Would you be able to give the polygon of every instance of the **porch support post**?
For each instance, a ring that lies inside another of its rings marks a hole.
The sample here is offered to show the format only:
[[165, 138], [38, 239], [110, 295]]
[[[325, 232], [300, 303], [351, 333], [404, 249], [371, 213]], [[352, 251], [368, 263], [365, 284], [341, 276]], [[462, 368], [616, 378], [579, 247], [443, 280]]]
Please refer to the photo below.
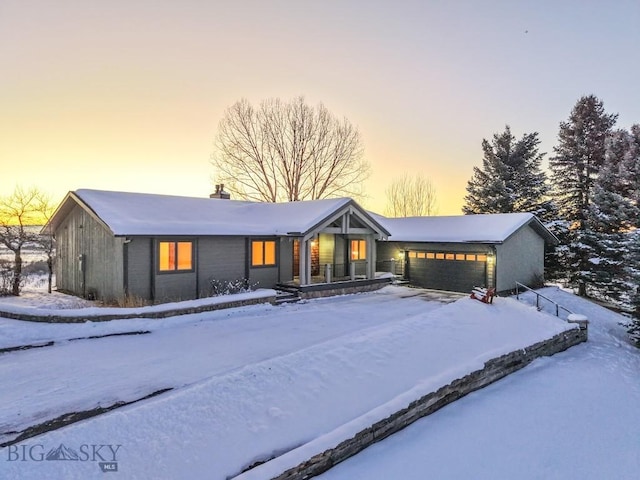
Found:
[[305, 280], [306, 284], [312, 284], [311, 268], [312, 270], [311, 251], [311, 239], [307, 239], [305, 242], [306, 267], [306, 275]]
[[308, 241], [302, 236], [299, 241], [299, 281], [300, 285], [307, 285], [307, 274], [306, 276], [307, 268], [307, 250], [308, 252], [307, 243]]
[[367, 270], [366, 274], [368, 279], [371, 279], [375, 278], [376, 264], [376, 257], [375, 240], [373, 235], [367, 235], [366, 239], [367, 257]]

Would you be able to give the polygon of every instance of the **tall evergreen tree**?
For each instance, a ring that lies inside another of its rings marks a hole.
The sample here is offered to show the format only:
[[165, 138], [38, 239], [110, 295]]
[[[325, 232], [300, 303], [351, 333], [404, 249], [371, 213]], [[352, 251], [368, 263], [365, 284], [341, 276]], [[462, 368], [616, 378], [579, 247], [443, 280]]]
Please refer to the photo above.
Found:
[[[640, 124], [635, 124], [630, 128], [629, 143], [629, 148], [625, 156], [624, 165], [627, 181], [627, 190], [626, 194], [633, 204], [640, 209]], [[640, 214], [636, 219], [634, 226], [636, 228], [640, 228]]]
[[551, 179], [553, 187], [553, 196], [558, 209], [559, 218], [568, 223], [567, 237], [562, 239], [568, 247], [562, 260], [571, 283], [576, 284], [580, 295], [586, 295], [586, 285], [590, 278], [592, 248], [584, 242], [585, 232], [589, 227], [588, 222], [595, 180], [599, 171], [605, 160], [605, 140], [610, 133], [617, 119], [617, 114], [606, 114], [602, 102], [592, 94], [579, 99], [566, 122], [561, 122], [558, 137], [559, 144], [554, 148], [555, 155], [550, 159]]
[[473, 177], [468, 181], [463, 214], [530, 212], [544, 218], [550, 210], [550, 204], [547, 195], [546, 175], [540, 167], [544, 154], [539, 152], [538, 147], [540, 142], [537, 132], [526, 134], [519, 140], [514, 137], [508, 124], [504, 132], [495, 134], [491, 142], [484, 139], [482, 143], [483, 157], [482, 168], [474, 167]]
[[633, 172], [628, 170], [629, 158], [633, 143], [631, 134], [624, 130], [617, 130], [608, 137], [606, 142], [605, 160], [594, 182], [593, 192], [582, 243], [584, 253], [589, 257], [588, 269], [583, 274], [597, 294], [618, 303], [627, 290], [627, 284], [625, 272], [625, 255], [628, 239], [628, 233], [633, 227], [640, 212], [633, 199], [632, 185], [636, 182]]
[[[624, 262], [627, 290], [624, 300], [626, 309], [630, 311], [633, 318], [630, 326], [629, 333], [636, 346], [640, 347], [640, 214], [637, 214], [627, 236], [626, 257]], [[636, 124], [630, 128], [629, 149], [626, 154], [624, 162], [624, 168], [627, 175], [627, 196], [634, 207], [640, 211], [640, 124]]]
[[628, 289], [625, 300], [627, 309], [631, 312], [632, 318], [628, 332], [632, 340], [636, 346], [640, 347], [640, 231], [638, 229], [628, 234], [628, 239], [625, 271]]

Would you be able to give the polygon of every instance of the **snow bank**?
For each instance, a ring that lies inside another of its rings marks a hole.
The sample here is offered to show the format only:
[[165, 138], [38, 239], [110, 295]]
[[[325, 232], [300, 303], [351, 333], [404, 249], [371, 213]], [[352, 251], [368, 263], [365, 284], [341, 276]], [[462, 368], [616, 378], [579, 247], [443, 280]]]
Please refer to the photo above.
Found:
[[242, 293], [203, 298], [194, 300], [166, 303], [150, 306], [130, 308], [110, 307], [89, 307], [63, 310], [42, 308], [35, 305], [23, 306], [8, 304], [0, 304], [0, 315], [4, 312], [18, 314], [46, 316], [64, 316], [72, 318], [85, 318], [89, 320], [93, 317], [116, 315], [121, 316], [141, 316], [179, 310], [186, 310], [247, 300], [276, 297], [275, 289], [259, 289], [254, 291]]

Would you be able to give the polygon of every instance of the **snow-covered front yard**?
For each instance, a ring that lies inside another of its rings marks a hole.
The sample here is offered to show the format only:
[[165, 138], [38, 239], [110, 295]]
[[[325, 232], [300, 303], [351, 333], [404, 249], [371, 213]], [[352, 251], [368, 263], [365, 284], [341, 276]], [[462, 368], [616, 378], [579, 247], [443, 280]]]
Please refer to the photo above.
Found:
[[386, 480], [392, 478], [407, 480], [440, 479], [594, 479], [636, 480], [640, 474], [640, 351], [627, 343], [624, 329], [618, 325], [619, 315], [556, 288], [545, 288], [542, 293], [574, 311], [585, 314], [590, 318], [589, 341], [552, 357], [537, 360], [532, 365], [458, 401], [415, 423], [401, 432], [349, 459], [318, 478], [324, 480]]
[[[157, 320], [127, 320], [69, 325], [44, 325], [0, 319], [0, 337], [6, 346], [19, 344], [20, 339], [45, 341], [49, 337], [57, 340], [53, 346], [0, 355], [0, 379], [3, 385], [0, 408], [0, 442], [11, 440], [23, 428], [64, 414], [136, 399], [163, 388], [174, 388], [168, 393], [0, 449], [3, 478], [104, 478], [100, 463], [117, 460], [118, 478], [193, 478], [224, 479], [237, 474], [252, 463], [265, 460], [321, 437], [334, 441], [349, 433], [342, 426], [365, 424], [382, 405], [391, 409], [483, 366], [484, 361], [549, 337], [571, 326], [512, 299], [499, 299], [491, 306], [465, 298], [447, 305], [418, 290], [390, 286], [378, 292], [329, 298], [276, 307], [264, 305]], [[625, 397], [624, 385], [638, 393], [639, 380], [615, 373], [611, 396]], [[70, 449], [80, 454], [76, 461], [38, 461], [51, 450], [61, 453]], [[65, 339], [128, 331], [150, 331], [146, 334], [69, 341]], [[536, 362], [524, 372], [553, 370], [559, 356]], [[599, 354], [615, 347], [590, 343], [574, 348]], [[577, 401], [567, 413], [576, 423], [586, 405]], [[639, 358], [615, 337], [611, 337], [630, 359]], [[339, 478], [373, 478], [367, 473], [356, 473]], [[500, 394], [487, 397], [487, 402], [504, 403]], [[552, 397], [558, 382], [552, 382], [545, 396]], [[356, 457], [395, 440], [396, 436]], [[552, 412], [557, 403], [549, 402], [546, 408]], [[376, 478], [405, 478], [388, 474]], [[509, 421], [497, 423], [508, 429]], [[629, 369], [639, 367], [630, 360]], [[512, 376], [492, 389], [511, 381]], [[534, 434], [544, 431], [539, 425]]]

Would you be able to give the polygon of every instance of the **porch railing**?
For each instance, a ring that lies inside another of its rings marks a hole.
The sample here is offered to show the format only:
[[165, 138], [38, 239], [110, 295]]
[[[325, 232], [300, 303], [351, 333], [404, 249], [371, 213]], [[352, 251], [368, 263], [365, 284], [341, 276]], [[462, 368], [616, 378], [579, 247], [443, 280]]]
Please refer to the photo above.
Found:
[[[361, 261], [359, 262], [345, 263], [323, 264], [319, 264], [319, 271], [318, 275], [312, 275], [312, 283], [324, 283], [348, 280], [355, 279], [365, 277], [367, 276], [367, 271], [368, 261]], [[327, 265], [330, 267], [329, 274], [327, 274]]]
[[395, 275], [400, 276], [404, 276], [404, 260], [389, 259], [391, 260], [381, 260], [376, 263], [376, 271], [383, 272], [389, 272]]

